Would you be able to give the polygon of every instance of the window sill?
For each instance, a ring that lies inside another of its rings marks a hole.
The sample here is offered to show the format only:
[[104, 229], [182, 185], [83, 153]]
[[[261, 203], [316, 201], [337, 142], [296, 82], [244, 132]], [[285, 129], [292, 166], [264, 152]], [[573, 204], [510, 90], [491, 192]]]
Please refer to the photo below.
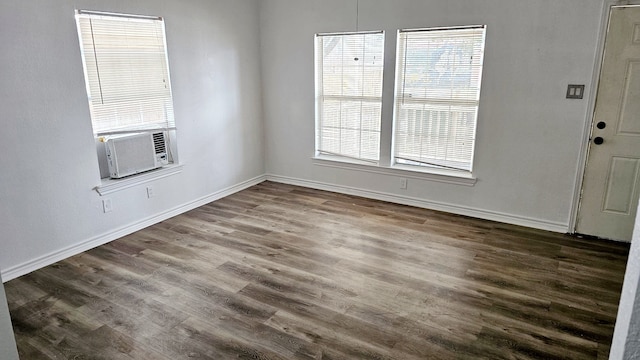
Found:
[[183, 165], [171, 164], [158, 169], [143, 173], [134, 175], [121, 179], [117, 179], [103, 178], [101, 184], [93, 188], [102, 196], [116, 192], [145, 183], [167, 177], [177, 174], [182, 172]]
[[401, 177], [428, 181], [432, 181], [465, 186], [474, 186], [478, 180], [471, 173], [452, 170], [429, 168], [418, 168], [413, 166], [403, 165], [395, 165], [391, 167], [381, 167], [376, 165], [366, 164], [359, 162], [330, 157], [312, 157], [314, 165], [326, 167], [350, 170], [373, 173], [390, 176], [401, 176]]

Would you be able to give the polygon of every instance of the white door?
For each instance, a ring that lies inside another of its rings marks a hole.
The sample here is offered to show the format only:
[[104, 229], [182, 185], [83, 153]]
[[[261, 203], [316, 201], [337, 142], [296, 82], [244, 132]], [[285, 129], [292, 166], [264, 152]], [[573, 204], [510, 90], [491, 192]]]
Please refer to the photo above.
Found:
[[630, 241], [639, 198], [640, 178], [640, 6], [628, 6], [626, 7], [612, 7], [610, 15], [609, 28], [605, 41], [605, 49], [596, 102], [591, 140], [576, 228], [576, 232], [616, 240]]

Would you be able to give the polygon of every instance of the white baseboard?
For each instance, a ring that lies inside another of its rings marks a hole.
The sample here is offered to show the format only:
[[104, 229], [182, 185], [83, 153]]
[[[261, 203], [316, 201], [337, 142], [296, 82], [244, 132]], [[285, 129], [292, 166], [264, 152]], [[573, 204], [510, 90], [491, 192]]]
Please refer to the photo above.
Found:
[[499, 222], [562, 233], [567, 233], [569, 228], [568, 224], [503, 213], [499, 212], [456, 205], [441, 202], [431, 201], [413, 197], [399, 195], [376, 191], [352, 187], [282, 176], [270, 174], [266, 174], [266, 179], [270, 181], [341, 193], [351, 195], [360, 196], [373, 199], [445, 212]]
[[2, 281], [6, 282], [26, 274], [96, 247], [107, 243], [145, 228], [152, 225], [214, 201], [230, 195], [260, 183], [266, 180], [266, 175], [256, 177], [184, 204], [109, 232], [99, 235], [63, 249], [55, 251], [24, 263], [9, 268], [2, 271]]
[[282, 183], [352, 195], [445, 212], [539, 229], [562, 233], [568, 232], [568, 224], [537, 219], [527, 217], [432, 201], [417, 198], [346, 186], [269, 174], [265, 174], [251, 179], [147, 218], [86, 240], [74, 245], [53, 252], [1, 271], [3, 283], [39, 269], [135, 232], [157, 223], [240, 191], [260, 183], [266, 180]]

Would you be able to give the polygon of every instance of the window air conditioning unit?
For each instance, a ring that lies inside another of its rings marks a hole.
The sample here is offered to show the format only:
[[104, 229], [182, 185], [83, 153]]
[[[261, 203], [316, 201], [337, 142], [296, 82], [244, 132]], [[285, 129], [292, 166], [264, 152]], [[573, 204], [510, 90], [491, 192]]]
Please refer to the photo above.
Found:
[[168, 164], [168, 157], [166, 140], [163, 132], [157, 132], [155, 133], [139, 133], [114, 137], [109, 138], [106, 142], [106, 153], [110, 176], [115, 179], [155, 169]]

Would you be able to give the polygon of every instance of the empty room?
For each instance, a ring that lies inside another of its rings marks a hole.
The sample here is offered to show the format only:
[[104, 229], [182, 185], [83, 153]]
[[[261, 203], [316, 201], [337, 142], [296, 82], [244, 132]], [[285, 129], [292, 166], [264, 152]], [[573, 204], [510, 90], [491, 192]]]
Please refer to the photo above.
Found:
[[7, 0], [0, 2], [0, 231], [0, 359], [640, 359], [640, 218], [636, 221], [640, 179], [640, 2], [607, 0], [136, 0]]

